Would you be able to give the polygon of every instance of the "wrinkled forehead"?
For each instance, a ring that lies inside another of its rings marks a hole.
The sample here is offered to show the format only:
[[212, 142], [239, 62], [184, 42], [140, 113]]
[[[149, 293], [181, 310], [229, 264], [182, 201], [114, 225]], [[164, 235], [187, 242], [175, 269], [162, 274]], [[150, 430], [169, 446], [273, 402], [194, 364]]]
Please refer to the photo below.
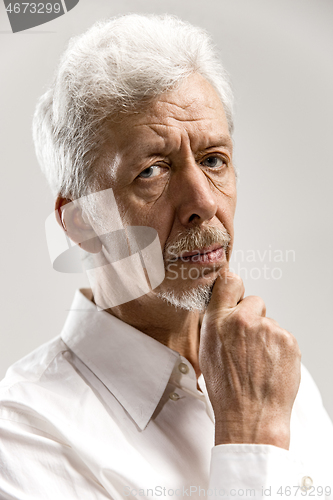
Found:
[[130, 125], [140, 125], [151, 119], [159, 120], [162, 119], [176, 120], [180, 122], [200, 121], [203, 117], [215, 119], [218, 115], [227, 123], [226, 117], [222, 103], [215, 89], [200, 74], [193, 74], [182, 82], [174, 89], [164, 93], [148, 102], [144, 107], [135, 112], [124, 115], [124, 120]]
[[140, 109], [123, 115], [117, 123], [110, 124], [110, 135], [111, 139], [109, 144], [115, 153], [138, 147], [142, 152], [151, 152], [151, 148], [169, 148], [187, 135], [193, 149], [202, 149], [215, 142], [220, 145], [222, 140], [231, 149], [232, 145], [227, 121], [223, 106], [216, 92], [206, 80], [199, 75], [192, 75], [177, 88], [158, 97]]

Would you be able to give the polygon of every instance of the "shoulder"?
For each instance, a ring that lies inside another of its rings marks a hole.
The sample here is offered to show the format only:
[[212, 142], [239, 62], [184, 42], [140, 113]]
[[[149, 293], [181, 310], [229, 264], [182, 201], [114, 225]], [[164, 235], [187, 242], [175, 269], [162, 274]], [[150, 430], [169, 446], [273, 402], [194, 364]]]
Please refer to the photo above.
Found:
[[59, 336], [44, 344], [11, 366], [8, 370], [5, 377], [0, 383], [0, 427], [4, 428], [11, 423], [21, 424], [40, 429], [44, 428], [43, 422], [49, 421], [47, 416], [64, 388], [67, 394], [74, 393], [75, 389], [71, 388], [71, 378], [74, 371], [68, 360], [71, 352]]
[[4, 379], [0, 383], [0, 395], [5, 393], [8, 390], [17, 384], [30, 381], [32, 382], [39, 380], [52, 362], [57, 356], [68, 349], [68, 348], [61, 339], [59, 335], [57, 337], [39, 347], [24, 357], [13, 364], [7, 371]]

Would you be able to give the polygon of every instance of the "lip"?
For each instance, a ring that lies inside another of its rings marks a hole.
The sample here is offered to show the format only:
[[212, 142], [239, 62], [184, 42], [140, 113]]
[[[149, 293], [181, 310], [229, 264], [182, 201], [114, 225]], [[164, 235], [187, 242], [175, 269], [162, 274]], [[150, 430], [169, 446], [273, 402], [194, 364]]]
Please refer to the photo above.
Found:
[[196, 255], [204, 255], [208, 253], [212, 252], [218, 249], [218, 248], [222, 248], [221, 244], [219, 244], [217, 243], [201, 249], [197, 249], [190, 252], [185, 252], [181, 254], [179, 258], [181, 259], [184, 257], [190, 257]]
[[183, 262], [188, 262], [196, 264], [203, 264], [212, 263], [220, 261], [225, 258], [225, 252], [223, 247], [219, 244], [215, 244], [208, 247], [204, 247], [204, 248], [184, 253], [177, 259]]

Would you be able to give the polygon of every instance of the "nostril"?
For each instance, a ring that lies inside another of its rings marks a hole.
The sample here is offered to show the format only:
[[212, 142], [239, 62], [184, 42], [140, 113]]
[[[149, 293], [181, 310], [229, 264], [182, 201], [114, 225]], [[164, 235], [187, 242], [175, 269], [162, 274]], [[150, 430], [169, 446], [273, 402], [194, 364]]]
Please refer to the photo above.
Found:
[[195, 214], [192, 214], [189, 218], [189, 222], [192, 222], [195, 218], [199, 218], [200, 219], [199, 215]]

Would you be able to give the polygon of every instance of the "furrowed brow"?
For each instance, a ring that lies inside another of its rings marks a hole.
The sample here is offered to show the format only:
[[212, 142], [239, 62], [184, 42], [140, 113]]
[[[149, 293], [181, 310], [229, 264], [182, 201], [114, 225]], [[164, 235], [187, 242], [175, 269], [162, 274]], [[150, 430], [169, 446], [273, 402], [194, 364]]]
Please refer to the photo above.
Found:
[[209, 149], [218, 148], [223, 148], [227, 149], [230, 151], [234, 150], [233, 149], [233, 144], [232, 139], [228, 136], [224, 135], [220, 135], [218, 136], [205, 138], [204, 143], [204, 147], [200, 148], [199, 152], [203, 152]]

